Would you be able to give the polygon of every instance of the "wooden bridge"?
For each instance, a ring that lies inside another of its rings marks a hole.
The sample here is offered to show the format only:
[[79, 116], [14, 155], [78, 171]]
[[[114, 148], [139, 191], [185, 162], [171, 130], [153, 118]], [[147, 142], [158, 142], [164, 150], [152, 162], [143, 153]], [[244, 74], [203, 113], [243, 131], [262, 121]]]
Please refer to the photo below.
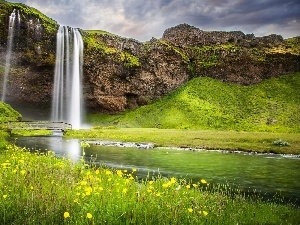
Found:
[[72, 129], [72, 125], [64, 122], [59, 122], [41, 121], [9, 121], [11, 122], [7, 122], [7, 127], [9, 131], [16, 130], [48, 130], [59, 131], [63, 132], [68, 129]]

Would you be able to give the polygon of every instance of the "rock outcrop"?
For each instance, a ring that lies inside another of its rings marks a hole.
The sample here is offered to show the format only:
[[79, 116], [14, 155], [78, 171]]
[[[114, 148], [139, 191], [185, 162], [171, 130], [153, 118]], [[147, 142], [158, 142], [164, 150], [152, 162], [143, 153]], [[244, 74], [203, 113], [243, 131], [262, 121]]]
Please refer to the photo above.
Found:
[[[91, 112], [116, 113], [144, 105], [169, 93], [196, 76], [208, 76], [228, 82], [238, 83], [242, 85], [251, 85], [268, 78], [300, 71], [300, 36], [285, 40], [279, 35], [272, 35], [264, 37], [256, 37], [252, 34], [245, 34], [240, 31], [227, 32], [219, 31], [207, 32], [186, 24], [182, 24], [165, 31], [161, 39], [154, 38], [147, 42], [140, 42], [136, 40], [123, 38], [103, 31], [81, 31], [85, 45], [84, 54], [84, 96], [87, 108]], [[1, 12], [0, 21], [0, 41], [1, 63], [0, 73], [3, 74], [5, 58], [9, 15], [14, 8], [18, 9], [22, 18], [20, 28], [14, 41], [14, 51], [8, 87], [8, 96], [11, 103], [26, 105], [37, 105], [50, 109], [55, 61], [55, 50], [57, 23], [34, 9], [21, 4], [12, 4], [1, 2], [0, 7]]]

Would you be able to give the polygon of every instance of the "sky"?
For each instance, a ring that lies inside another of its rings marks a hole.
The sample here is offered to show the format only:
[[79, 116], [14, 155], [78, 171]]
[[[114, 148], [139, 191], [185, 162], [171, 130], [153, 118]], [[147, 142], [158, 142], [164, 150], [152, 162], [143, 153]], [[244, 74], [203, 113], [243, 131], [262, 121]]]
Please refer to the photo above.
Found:
[[194, 26], [202, 30], [209, 31], [241, 31], [247, 34], [253, 34], [258, 37], [273, 34], [277, 34], [281, 35], [285, 38], [300, 36], [300, 0], [7, 0], [8, 2], [23, 3], [37, 9], [62, 25], [67, 25], [76, 28], [80, 28], [86, 30], [103, 30], [117, 35], [142, 41], [149, 41], [152, 37], [161, 38], [165, 29], [184, 23]]

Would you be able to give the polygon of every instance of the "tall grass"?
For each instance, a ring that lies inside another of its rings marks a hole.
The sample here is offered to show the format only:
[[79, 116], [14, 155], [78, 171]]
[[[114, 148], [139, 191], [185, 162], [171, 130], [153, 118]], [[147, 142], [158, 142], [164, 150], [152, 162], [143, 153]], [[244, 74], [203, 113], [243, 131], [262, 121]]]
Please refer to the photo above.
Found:
[[96, 125], [112, 125], [124, 127], [151, 127], [183, 129], [199, 129], [222, 130], [252, 131], [269, 132], [300, 132], [300, 111], [299, 107], [300, 103], [299, 93], [300, 81], [300, 72], [295, 74], [283, 76], [266, 80], [256, 85], [250, 86], [241, 86], [236, 84], [226, 83], [207, 77], [201, 77], [193, 79], [167, 96], [146, 106], [121, 114], [112, 116], [108, 115], [91, 115], [88, 117], [89, 121]]
[[242, 194], [231, 195], [232, 191], [229, 186], [220, 185], [213, 188], [206, 180], [202, 179], [197, 182], [192, 183], [187, 180], [180, 180], [175, 177], [168, 178], [159, 176], [147, 178], [141, 181], [135, 175], [136, 169], [126, 170], [114, 170], [103, 167], [97, 168], [92, 165], [87, 165], [82, 161], [75, 164], [69, 160], [56, 158], [51, 151], [43, 154], [37, 152], [33, 154], [26, 150], [10, 145], [0, 156], [0, 224], [7, 224], [297, 224], [300, 218], [300, 210], [290, 205], [283, 205], [270, 202], [264, 202], [259, 199], [248, 199]]

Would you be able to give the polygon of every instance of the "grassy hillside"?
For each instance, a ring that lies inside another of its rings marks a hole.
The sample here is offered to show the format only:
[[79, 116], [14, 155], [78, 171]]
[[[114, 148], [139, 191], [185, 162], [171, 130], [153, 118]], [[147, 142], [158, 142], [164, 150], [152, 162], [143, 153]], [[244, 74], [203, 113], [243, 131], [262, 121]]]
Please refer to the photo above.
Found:
[[287, 132], [300, 132], [300, 72], [295, 74], [283, 76], [266, 80], [258, 85], [248, 86], [240, 86], [235, 84], [227, 83], [205, 77], [196, 78], [190, 81], [169, 95], [149, 105], [118, 115], [89, 115], [88, 120], [95, 125], [111, 125], [123, 127], [151, 127], [168, 128], [191, 129], [227, 130], [248, 131]]
[[1, 124], [1, 123], [9, 121], [16, 120], [20, 119], [22, 117], [21, 114], [14, 110], [10, 105], [0, 101], [0, 145], [0, 149], [4, 147], [6, 142], [5, 143], [5, 139], [7, 136], [8, 135], [4, 128], [6, 127], [2, 125]]

